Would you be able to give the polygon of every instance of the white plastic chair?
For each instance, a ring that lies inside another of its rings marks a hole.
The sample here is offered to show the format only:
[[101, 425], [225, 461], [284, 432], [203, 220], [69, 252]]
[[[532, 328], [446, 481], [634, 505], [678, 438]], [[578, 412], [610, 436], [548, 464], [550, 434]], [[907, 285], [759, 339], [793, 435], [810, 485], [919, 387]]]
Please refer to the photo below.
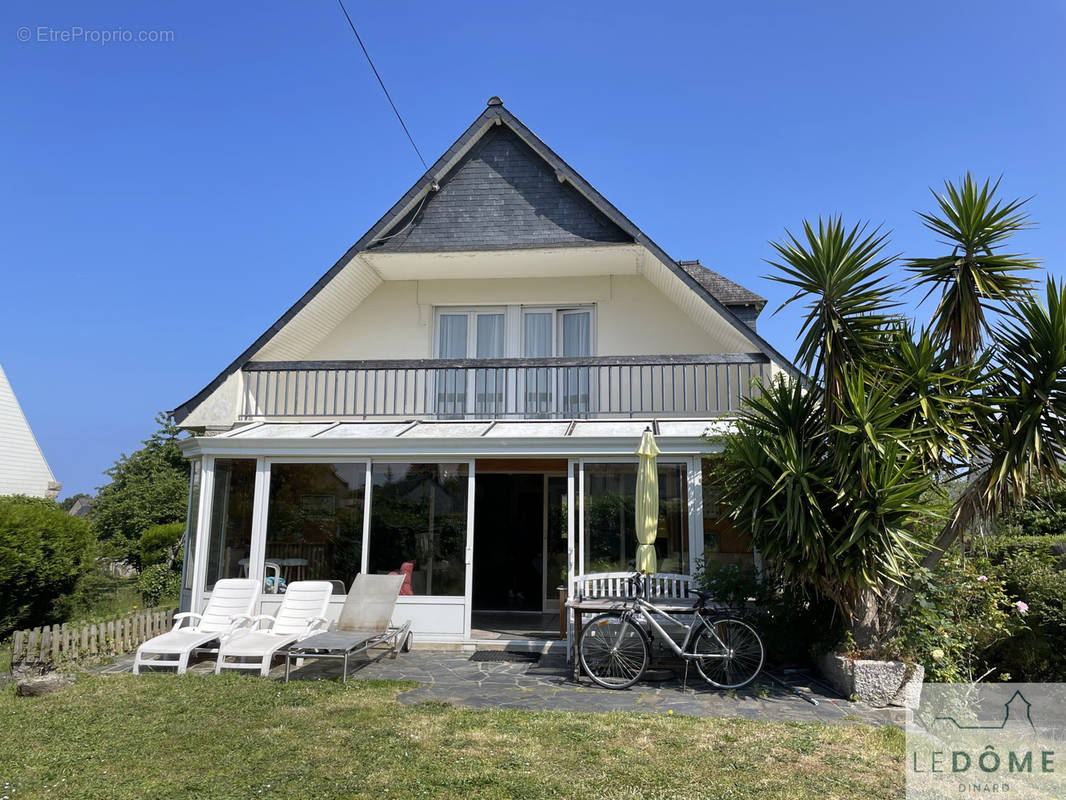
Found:
[[[193, 651], [214, 641], [222, 639], [240, 624], [239, 620], [248, 617], [253, 611], [259, 595], [259, 582], [251, 579], [221, 579], [215, 585], [207, 606], [202, 614], [187, 612], [175, 614], [173, 630], [146, 641], [136, 651], [133, 669], [134, 674], [138, 674], [142, 665], [156, 667], [177, 667], [177, 674], [184, 674], [188, 666], [188, 661]], [[160, 658], [146, 658], [153, 654]], [[187, 620], [190, 624], [182, 627]]]
[[[215, 669], [216, 675], [224, 669], [259, 670], [261, 676], [268, 676], [273, 658], [279, 650], [328, 627], [329, 623], [325, 615], [334, 586], [331, 581], [298, 581], [289, 585], [276, 616], [262, 614], [237, 620], [247, 623], [249, 627], [238, 629], [221, 641]], [[253, 630], [250, 626], [269, 621], [269, 629]]]

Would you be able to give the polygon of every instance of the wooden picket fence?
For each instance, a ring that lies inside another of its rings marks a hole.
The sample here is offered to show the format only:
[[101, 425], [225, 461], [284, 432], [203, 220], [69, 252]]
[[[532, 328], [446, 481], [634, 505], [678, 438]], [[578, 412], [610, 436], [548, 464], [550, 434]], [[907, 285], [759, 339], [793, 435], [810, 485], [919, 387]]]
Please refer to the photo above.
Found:
[[132, 612], [112, 620], [96, 623], [65, 623], [17, 631], [12, 636], [12, 665], [29, 664], [54, 665], [105, 656], [112, 656], [132, 652], [143, 642], [170, 629], [176, 609], [150, 608]]

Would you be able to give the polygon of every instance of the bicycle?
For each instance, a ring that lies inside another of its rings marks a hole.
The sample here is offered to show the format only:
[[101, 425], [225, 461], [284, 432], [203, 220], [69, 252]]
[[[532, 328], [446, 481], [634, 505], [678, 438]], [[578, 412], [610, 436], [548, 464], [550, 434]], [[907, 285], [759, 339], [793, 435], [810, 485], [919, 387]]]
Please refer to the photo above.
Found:
[[[714, 687], [721, 689], [738, 689], [750, 684], [763, 668], [764, 654], [762, 639], [750, 624], [734, 616], [705, 608], [711, 597], [709, 593], [698, 591], [691, 623], [683, 623], [646, 599], [641, 573], [636, 573], [631, 581], [635, 588], [635, 597], [625, 599], [626, 608], [600, 613], [583, 628], [578, 647], [581, 667], [596, 684], [608, 689], [625, 689], [641, 679], [650, 661], [650, 646], [655, 635], [687, 663], [694, 662], [701, 676]], [[653, 616], [659, 616], [686, 632], [679, 646]]]

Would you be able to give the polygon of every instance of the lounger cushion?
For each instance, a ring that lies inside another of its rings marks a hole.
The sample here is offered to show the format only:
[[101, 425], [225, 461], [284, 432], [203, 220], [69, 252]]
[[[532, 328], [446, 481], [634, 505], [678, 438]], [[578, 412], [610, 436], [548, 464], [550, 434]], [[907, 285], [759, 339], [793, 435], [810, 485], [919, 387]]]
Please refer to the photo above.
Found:
[[218, 639], [219, 634], [214, 632], [206, 632], [193, 629], [180, 629], [165, 633], [148, 640], [139, 647], [137, 651], [148, 654], [178, 654], [194, 648], [201, 647], [210, 642]]

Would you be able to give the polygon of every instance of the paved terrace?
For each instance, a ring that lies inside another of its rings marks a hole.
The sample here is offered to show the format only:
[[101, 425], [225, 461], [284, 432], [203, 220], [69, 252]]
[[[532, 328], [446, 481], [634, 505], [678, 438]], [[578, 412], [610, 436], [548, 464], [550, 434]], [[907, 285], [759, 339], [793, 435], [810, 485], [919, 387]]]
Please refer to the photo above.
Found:
[[[667, 680], [641, 683], [627, 690], [604, 690], [585, 678], [573, 681], [564, 657], [550, 652], [535, 661], [472, 661], [473, 652], [416, 649], [408, 654], [355, 656], [349, 667], [349, 678], [413, 681], [421, 685], [400, 695], [400, 703], [415, 704], [427, 701], [445, 702], [459, 707], [591, 712], [629, 711], [709, 717], [736, 717], [774, 721], [884, 724], [904, 725], [905, 710], [897, 708], [877, 709], [835, 696], [807, 676], [779, 675], [819, 703], [815, 706], [764, 676], [751, 687], [733, 693], [715, 690], [706, 685], [693, 668], [685, 687], [677, 676]], [[292, 673], [292, 680], [340, 679], [340, 661], [310, 660]], [[106, 673], [130, 672], [133, 656], [124, 656], [99, 671]], [[205, 674], [213, 672], [214, 660], [210, 655], [190, 666], [190, 671]], [[271, 672], [271, 679], [283, 679], [283, 662]]]

